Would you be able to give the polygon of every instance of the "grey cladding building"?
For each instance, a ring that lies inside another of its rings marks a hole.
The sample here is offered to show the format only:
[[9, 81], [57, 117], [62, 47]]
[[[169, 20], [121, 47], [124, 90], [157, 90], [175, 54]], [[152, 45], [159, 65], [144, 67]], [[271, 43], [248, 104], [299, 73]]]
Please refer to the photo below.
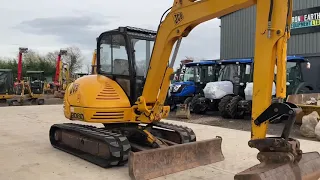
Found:
[[[291, 37], [288, 42], [288, 55], [298, 55], [306, 57], [311, 62], [311, 69], [304, 69], [304, 78], [314, 85], [313, 86], [320, 90], [320, 0], [293, 0], [293, 21], [291, 31]], [[221, 59], [242, 58], [254, 57], [255, 24], [256, 8], [257, 7], [253, 6], [252, 7], [238, 11], [234, 13], [221, 17], [221, 26], [220, 57]]]

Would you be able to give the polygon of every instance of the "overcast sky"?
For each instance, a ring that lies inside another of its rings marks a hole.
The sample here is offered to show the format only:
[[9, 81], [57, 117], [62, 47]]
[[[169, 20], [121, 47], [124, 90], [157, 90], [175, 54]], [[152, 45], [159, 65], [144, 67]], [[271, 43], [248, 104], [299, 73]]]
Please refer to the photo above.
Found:
[[[136, 1], [128, 0], [120, 0], [116, 1], [106, 0], [49, 0], [11, 0], [9, 1], [1, 0], [0, 13], [0, 56], [13, 57], [17, 57], [18, 46], [24, 46], [44, 54], [50, 51], [54, 51], [72, 45], [80, 47], [85, 57], [85, 64], [90, 63], [93, 50], [95, 49], [95, 39], [101, 32], [123, 26], [133, 26], [155, 30], [164, 11], [172, 5], [173, 0], [163, 0], [159, 1], [141, 0]], [[219, 58], [220, 46], [220, 21], [215, 19], [199, 25], [196, 29], [195, 28], [187, 38], [183, 39], [177, 60], [178, 62], [186, 56], [191, 56], [197, 58], [215, 59]]]

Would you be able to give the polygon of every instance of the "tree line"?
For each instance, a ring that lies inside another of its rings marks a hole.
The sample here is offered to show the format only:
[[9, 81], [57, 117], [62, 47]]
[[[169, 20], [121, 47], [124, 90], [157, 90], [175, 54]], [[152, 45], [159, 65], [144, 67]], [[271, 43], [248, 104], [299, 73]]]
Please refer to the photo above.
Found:
[[[24, 76], [27, 70], [28, 71], [44, 71], [44, 75], [47, 77], [49, 76], [53, 78], [56, 70], [56, 65], [57, 59], [59, 52], [59, 50], [50, 52], [44, 55], [42, 55], [31, 49], [30, 48], [27, 52], [23, 54], [22, 65], [22, 76]], [[69, 66], [70, 73], [73, 73], [82, 68], [83, 56], [81, 51], [78, 47], [72, 46], [66, 48], [67, 52], [67, 54], [62, 56], [62, 58], [61, 58], [63, 62], [68, 64]], [[0, 69], [12, 69], [13, 74], [15, 79], [17, 75], [18, 59], [18, 58], [7, 58], [3, 57], [5, 58], [0, 58]], [[18, 53], [17, 52], [17, 57], [18, 57]]]

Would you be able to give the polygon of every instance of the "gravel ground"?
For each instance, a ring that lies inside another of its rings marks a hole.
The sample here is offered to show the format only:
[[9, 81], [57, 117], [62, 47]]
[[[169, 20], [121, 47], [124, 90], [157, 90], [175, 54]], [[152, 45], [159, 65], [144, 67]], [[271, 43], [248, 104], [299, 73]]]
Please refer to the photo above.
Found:
[[[245, 131], [251, 131], [251, 124], [250, 117], [245, 117], [245, 119], [225, 119], [220, 116], [219, 117], [219, 113], [213, 113], [211, 112], [204, 115], [191, 114], [191, 118], [189, 119], [184, 119], [176, 118], [175, 116], [175, 112], [171, 112], [169, 115], [167, 119], [186, 122], [191, 123], [208, 125], [220, 127], [224, 128], [240, 130]], [[280, 123], [278, 124], [270, 124], [268, 130], [268, 134], [273, 135], [280, 135], [282, 131], [284, 124]], [[308, 140], [317, 141], [316, 138], [309, 138], [303, 137], [300, 133], [300, 126], [299, 124], [295, 124], [290, 135], [294, 138], [304, 139]]]

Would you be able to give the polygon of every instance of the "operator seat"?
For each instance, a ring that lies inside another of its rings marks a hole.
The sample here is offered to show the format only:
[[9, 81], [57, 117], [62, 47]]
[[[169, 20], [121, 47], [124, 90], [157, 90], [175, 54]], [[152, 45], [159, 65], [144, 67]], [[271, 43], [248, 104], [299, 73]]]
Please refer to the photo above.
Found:
[[[129, 69], [129, 61], [125, 59], [115, 59], [113, 62], [113, 73], [116, 77], [116, 80], [129, 97], [130, 97], [130, 90]], [[125, 76], [129, 76], [127, 78], [121, 77], [117, 77], [117, 75]]]

